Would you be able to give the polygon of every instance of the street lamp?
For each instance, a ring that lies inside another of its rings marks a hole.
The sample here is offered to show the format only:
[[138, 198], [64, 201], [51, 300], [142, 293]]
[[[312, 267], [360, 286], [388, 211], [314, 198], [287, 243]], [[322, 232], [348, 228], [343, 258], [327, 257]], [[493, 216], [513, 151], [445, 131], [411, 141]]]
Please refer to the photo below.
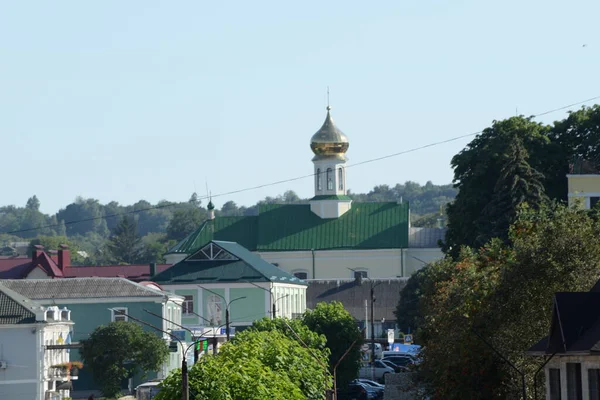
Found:
[[[194, 339], [194, 333], [188, 328], [184, 326], [169, 320], [161, 316], [146, 309], [144, 309], [145, 312], [158, 318], [162, 320], [170, 323], [185, 330], [189, 332], [194, 343], [194, 345], [196, 341]], [[194, 347], [194, 362], [195, 364], [198, 360], [198, 353], [195, 345]]]
[[244, 299], [247, 297], [245, 296], [239, 297], [232, 300], [228, 302], [227, 301], [224, 297], [217, 293], [213, 291], [202, 286], [198, 285], [201, 288], [221, 298], [225, 302], [226, 306], [226, 329], [227, 341], [231, 340], [230, 339], [230, 320], [229, 322], [230, 313], [229, 309], [231, 304], [236, 301], [239, 300]]
[[251, 284], [263, 290], [267, 291], [270, 295], [272, 303], [272, 319], [276, 319], [276, 303], [283, 298], [288, 297], [289, 297], [289, 294], [284, 295], [280, 297], [273, 301], [273, 293], [272, 289], [267, 289], [247, 280], [246, 282]]
[[186, 348], [184, 344], [180, 341], [178, 337], [167, 331], [166, 331], [139, 319], [133, 317], [118, 309], [109, 308], [109, 310], [119, 315], [123, 315], [132, 320], [147, 326], [170, 336], [178, 342], [184, 350], [183, 355], [181, 367], [182, 379], [182, 400], [189, 400], [189, 389], [188, 372], [186, 356], [187, 356], [187, 352], [191, 346], [191, 345]]

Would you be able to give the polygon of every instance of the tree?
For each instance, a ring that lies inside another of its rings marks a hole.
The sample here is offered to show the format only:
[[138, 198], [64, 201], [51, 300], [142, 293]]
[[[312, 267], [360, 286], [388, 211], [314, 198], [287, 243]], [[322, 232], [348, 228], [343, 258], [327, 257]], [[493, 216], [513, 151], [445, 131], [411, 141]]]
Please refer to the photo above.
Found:
[[207, 215], [205, 210], [197, 207], [188, 207], [175, 211], [172, 219], [166, 229], [167, 235], [167, 239], [179, 241], [185, 238], [189, 234], [199, 227], [203, 220], [205, 220]]
[[200, 207], [201, 205], [201, 201], [199, 198], [199, 197], [195, 191], [191, 196], [188, 202], [189, 203], [193, 206], [196, 207]]
[[254, 321], [252, 325], [249, 329], [251, 330], [271, 332], [272, 331], [277, 331], [289, 337], [290, 339], [298, 341], [299, 340], [304, 344], [313, 349], [326, 352], [329, 357], [329, 350], [327, 346], [327, 338], [322, 334], [311, 331], [304, 323], [301, 319], [297, 319], [277, 318], [273, 319], [266, 317], [262, 319]]
[[220, 215], [225, 216], [236, 216], [240, 215], [240, 213], [236, 203], [233, 201], [226, 201], [221, 208], [220, 213]]
[[36, 195], [34, 195], [30, 198], [29, 198], [26, 204], [26, 208], [30, 210], [37, 211], [39, 211], [40, 206], [40, 202]]
[[494, 189], [494, 193], [492, 199], [484, 208], [480, 217], [477, 221], [479, 235], [475, 241], [475, 246], [482, 246], [494, 237], [507, 241], [509, 226], [516, 220], [517, 211], [521, 205], [526, 203], [532, 208], [537, 209], [547, 202], [543, 184], [544, 175], [531, 167], [527, 161], [528, 155], [523, 146], [521, 139], [517, 137], [513, 137], [507, 152], [504, 156], [504, 162]]
[[454, 256], [458, 255], [461, 246], [476, 246], [480, 244], [479, 238], [485, 237], [487, 228], [478, 223], [485, 207], [494, 199], [496, 186], [505, 163], [506, 154], [510, 154], [510, 147], [516, 138], [520, 140], [529, 157], [528, 161], [530, 166], [544, 175], [543, 184], [546, 185], [554, 173], [547, 170], [552, 170], [554, 163], [549, 160], [558, 146], [550, 142], [548, 135], [549, 127], [533, 121], [529, 118], [519, 117], [513, 117], [502, 121], [494, 121], [491, 127], [485, 129], [459, 153], [452, 158], [451, 164], [454, 169], [454, 187], [459, 190], [454, 202], [447, 206], [448, 228], [443, 249]]
[[[216, 356], [208, 355], [203, 357], [192, 368], [189, 374], [190, 398], [246, 400], [289, 399], [322, 399], [326, 389], [331, 388], [331, 377], [314, 357], [310, 350], [300, 345], [297, 340], [291, 339], [279, 331], [267, 331], [247, 330], [237, 334], [233, 340], [222, 347], [221, 351]], [[155, 400], [181, 399], [181, 371], [176, 371], [163, 381], [161, 391]]]
[[343, 387], [358, 376], [361, 358], [360, 351], [360, 346], [362, 343], [362, 333], [358, 328], [356, 322], [347, 310], [344, 309], [342, 303], [334, 301], [329, 303], [318, 303], [314, 310], [309, 310], [304, 314], [303, 319], [304, 324], [312, 331], [324, 335], [327, 339], [327, 346], [330, 351], [329, 363], [331, 372], [333, 373], [333, 368], [353, 342], [358, 339], [355, 345], [341, 362], [337, 369], [337, 387]]
[[[425, 269], [418, 299], [421, 325], [417, 334], [425, 348], [420, 373], [435, 390], [435, 398], [452, 399], [475, 398], [517, 398], [521, 390], [520, 377], [483, 342], [480, 336], [497, 349], [531, 379], [541, 362], [526, 356], [524, 351], [549, 333], [553, 296], [554, 292], [588, 291], [597, 280], [597, 272], [600, 268], [600, 225], [598, 211], [581, 211], [561, 205], [553, 204], [535, 209], [522, 204], [517, 214], [517, 219], [510, 228], [508, 244], [495, 239], [476, 250], [464, 248], [456, 259], [446, 258]], [[534, 387], [530, 380], [528, 387]]]
[[137, 225], [132, 217], [123, 216], [119, 224], [114, 231], [107, 244], [107, 248], [116, 262], [130, 264], [136, 262], [140, 250], [139, 247], [140, 239], [137, 234]]
[[169, 352], [168, 348], [164, 340], [153, 333], [144, 331], [140, 326], [134, 323], [120, 321], [111, 323], [106, 326], [97, 327], [90, 335], [88, 339], [82, 341], [82, 348], [81, 352], [84, 364], [90, 369], [95, 381], [100, 385], [103, 393], [106, 397], [115, 397], [120, 393], [122, 380], [140, 372], [144, 374], [149, 371], [158, 370], [167, 359]]

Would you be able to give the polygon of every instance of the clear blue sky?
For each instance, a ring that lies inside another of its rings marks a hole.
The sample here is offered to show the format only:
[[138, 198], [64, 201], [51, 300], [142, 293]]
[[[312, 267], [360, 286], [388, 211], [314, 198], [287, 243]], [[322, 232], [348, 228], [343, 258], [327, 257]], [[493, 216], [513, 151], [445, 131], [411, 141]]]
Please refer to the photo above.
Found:
[[[350, 139], [350, 164], [479, 130], [518, 111], [529, 115], [599, 95], [600, 47], [599, 0], [577, 1], [429, 1], [225, 1], [221, 2], [189, 1], [152, 2], [146, 1], [4, 1], [0, 6], [0, 135], [2, 182], [0, 205], [24, 205], [28, 197], [36, 193], [45, 212], [55, 212], [80, 196], [129, 204], [140, 199], [186, 201], [195, 190], [204, 195], [205, 179], [214, 194], [312, 173], [309, 139], [325, 119], [326, 87], [330, 86], [334, 120]], [[449, 161], [470, 139], [456, 142], [348, 170], [348, 187], [355, 192], [367, 191], [375, 185], [407, 181], [449, 183], [453, 177]], [[226, 199], [249, 206], [261, 198], [291, 189], [303, 196], [312, 196], [312, 179], [304, 180], [215, 199], [218, 208]], [[565, 116], [563, 111], [543, 118], [547, 123]]]

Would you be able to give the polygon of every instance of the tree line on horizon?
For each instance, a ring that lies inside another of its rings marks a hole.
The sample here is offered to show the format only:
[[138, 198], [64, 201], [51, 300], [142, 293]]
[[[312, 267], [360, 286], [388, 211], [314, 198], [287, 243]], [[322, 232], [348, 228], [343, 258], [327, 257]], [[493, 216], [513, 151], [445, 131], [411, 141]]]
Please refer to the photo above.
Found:
[[[61, 209], [56, 214], [45, 214], [40, 211], [40, 200], [34, 194], [22, 208], [12, 205], [0, 207], [0, 255], [13, 255], [14, 251], [9, 244], [16, 242], [29, 241], [29, 255], [34, 245], [42, 245], [48, 250], [57, 250], [60, 244], [66, 244], [71, 248], [73, 265], [95, 265], [164, 262], [163, 254], [171, 247], [197, 228], [207, 217], [208, 211], [197, 194], [193, 193], [187, 202], [171, 202], [163, 200], [155, 204], [142, 200], [130, 205], [122, 205], [115, 201], [104, 204], [95, 199], [76, 198], [74, 202]], [[457, 194], [451, 184], [435, 185], [431, 182], [421, 185], [415, 182], [408, 181], [403, 184], [375, 186], [369, 193], [347, 193], [356, 202], [408, 201], [411, 205], [411, 216], [414, 226], [435, 226], [440, 212]], [[258, 215], [259, 206], [270, 204], [304, 204], [310, 199], [302, 199], [293, 191], [289, 190], [275, 197], [268, 196], [250, 207], [239, 206], [233, 201], [225, 201], [220, 209], [215, 210], [216, 216], [247, 216]]]

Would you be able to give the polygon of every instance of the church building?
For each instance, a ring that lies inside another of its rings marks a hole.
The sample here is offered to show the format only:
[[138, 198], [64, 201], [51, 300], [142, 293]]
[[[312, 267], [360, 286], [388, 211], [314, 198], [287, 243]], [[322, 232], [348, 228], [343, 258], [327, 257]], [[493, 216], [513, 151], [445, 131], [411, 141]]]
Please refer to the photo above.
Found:
[[215, 217], [212, 201], [209, 205], [209, 217], [192, 233], [171, 249], [165, 256], [168, 264], [174, 264], [193, 254], [212, 240], [236, 242], [285, 271], [301, 279], [395, 278], [409, 276], [424, 265], [441, 258], [442, 253], [437, 244], [439, 240], [444, 238], [445, 229], [427, 228], [411, 228], [410, 223], [410, 211], [408, 202], [378, 202], [356, 203], [347, 194], [346, 154], [350, 144], [347, 136], [335, 125], [331, 115], [331, 108], [327, 106], [327, 113], [323, 126], [311, 137], [310, 146], [314, 155], [312, 159], [314, 171], [314, 195], [307, 204], [272, 204], [260, 206], [258, 215], [237, 217], [229, 216]]

